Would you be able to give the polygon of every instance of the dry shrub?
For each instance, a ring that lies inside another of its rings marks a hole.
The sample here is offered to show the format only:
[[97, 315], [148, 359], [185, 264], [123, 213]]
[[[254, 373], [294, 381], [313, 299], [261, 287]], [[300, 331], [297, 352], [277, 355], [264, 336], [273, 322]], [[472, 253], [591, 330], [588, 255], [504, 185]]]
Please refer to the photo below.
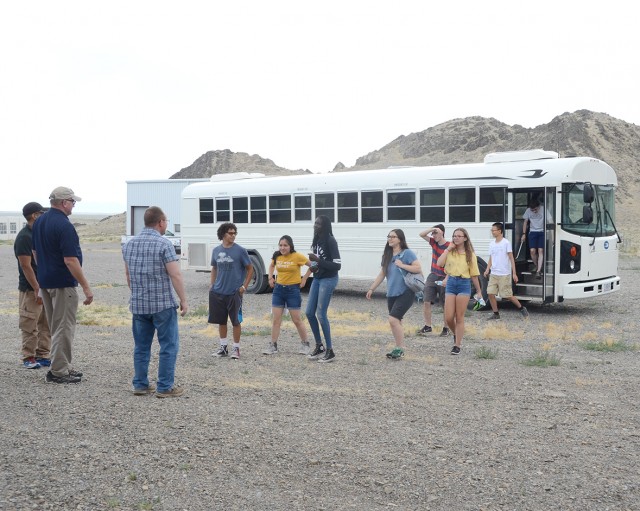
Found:
[[[510, 341], [515, 340], [520, 340], [524, 339], [524, 332], [521, 330], [517, 330], [507, 327], [511, 325], [499, 324], [493, 323], [484, 327], [478, 332], [478, 336], [483, 339], [502, 340]], [[471, 327], [466, 329], [472, 337], [475, 330]]]

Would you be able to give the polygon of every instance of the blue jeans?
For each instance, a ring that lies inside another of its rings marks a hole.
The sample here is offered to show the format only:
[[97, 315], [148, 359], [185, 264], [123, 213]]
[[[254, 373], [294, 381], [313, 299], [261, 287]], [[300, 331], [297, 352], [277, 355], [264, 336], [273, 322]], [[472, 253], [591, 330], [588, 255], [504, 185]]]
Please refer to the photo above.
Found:
[[176, 360], [179, 348], [178, 321], [176, 309], [171, 308], [152, 314], [133, 314], [132, 325], [132, 331], [134, 339], [134, 372], [133, 385], [134, 389], [145, 389], [149, 387], [148, 370], [151, 354], [151, 348], [154, 335], [156, 331], [160, 347], [157, 386], [157, 392], [165, 392], [173, 389]]
[[330, 328], [330, 324], [328, 320], [327, 311], [333, 292], [337, 285], [339, 279], [337, 275], [334, 277], [320, 279], [314, 278], [310, 290], [306, 310], [306, 316], [315, 339], [316, 344], [322, 344], [322, 339], [320, 335], [320, 326], [322, 327], [327, 349], [332, 348]]

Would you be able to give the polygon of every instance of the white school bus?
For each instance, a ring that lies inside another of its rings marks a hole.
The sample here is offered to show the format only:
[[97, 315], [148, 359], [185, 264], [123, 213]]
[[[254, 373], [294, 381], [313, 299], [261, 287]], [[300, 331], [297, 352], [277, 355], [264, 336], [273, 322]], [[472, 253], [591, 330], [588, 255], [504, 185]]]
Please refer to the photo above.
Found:
[[[292, 236], [296, 251], [309, 253], [315, 217], [322, 214], [331, 218], [342, 259], [341, 279], [373, 280], [379, 270], [386, 236], [391, 229], [401, 228], [405, 233], [409, 247], [416, 252], [422, 263], [425, 274], [430, 270], [431, 248], [418, 234], [426, 228], [442, 222], [447, 240], [457, 226], [467, 229], [476, 252], [481, 273], [486, 267], [492, 222], [505, 223], [505, 236], [512, 242], [519, 280], [513, 291], [519, 299], [548, 303], [599, 296], [619, 290], [621, 278], [617, 275], [620, 237], [615, 226], [615, 193], [617, 178], [613, 169], [602, 161], [588, 157], [559, 158], [557, 153], [539, 150], [487, 154], [483, 163], [424, 167], [400, 167], [376, 170], [278, 177], [244, 173], [213, 176], [210, 181], [191, 184], [182, 191], [182, 246], [181, 265], [183, 269], [210, 271], [211, 250], [219, 243], [216, 232], [220, 223], [231, 221], [238, 226], [237, 242], [249, 251], [255, 270], [249, 292], [258, 293], [268, 289], [266, 272], [281, 235]], [[535, 278], [530, 270], [528, 245], [520, 243], [525, 209], [532, 198], [537, 198], [546, 212], [543, 278]]]

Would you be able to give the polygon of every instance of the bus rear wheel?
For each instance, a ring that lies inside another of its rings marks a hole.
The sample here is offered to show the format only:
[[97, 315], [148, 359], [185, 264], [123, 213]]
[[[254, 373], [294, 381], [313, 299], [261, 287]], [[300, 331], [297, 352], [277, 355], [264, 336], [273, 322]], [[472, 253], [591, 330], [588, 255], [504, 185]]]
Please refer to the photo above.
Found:
[[265, 292], [268, 287], [268, 280], [266, 277], [263, 264], [259, 256], [252, 254], [249, 255], [253, 269], [253, 274], [248, 286], [247, 292], [253, 294], [259, 294]]

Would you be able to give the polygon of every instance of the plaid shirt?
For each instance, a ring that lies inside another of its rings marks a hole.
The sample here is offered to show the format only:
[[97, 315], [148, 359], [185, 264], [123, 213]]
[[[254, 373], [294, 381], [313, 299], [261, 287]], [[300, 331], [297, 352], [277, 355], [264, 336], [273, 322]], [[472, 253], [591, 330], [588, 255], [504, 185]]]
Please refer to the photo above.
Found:
[[177, 308], [179, 304], [174, 296], [171, 280], [165, 266], [168, 263], [179, 259], [171, 242], [162, 236], [153, 228], [144, 228], [141, 233], [130, 240], [123, 246], [123, 257], [129, 271], [131, 288], [130, 309], [133, 314], [153, 314], [171, 308]]

